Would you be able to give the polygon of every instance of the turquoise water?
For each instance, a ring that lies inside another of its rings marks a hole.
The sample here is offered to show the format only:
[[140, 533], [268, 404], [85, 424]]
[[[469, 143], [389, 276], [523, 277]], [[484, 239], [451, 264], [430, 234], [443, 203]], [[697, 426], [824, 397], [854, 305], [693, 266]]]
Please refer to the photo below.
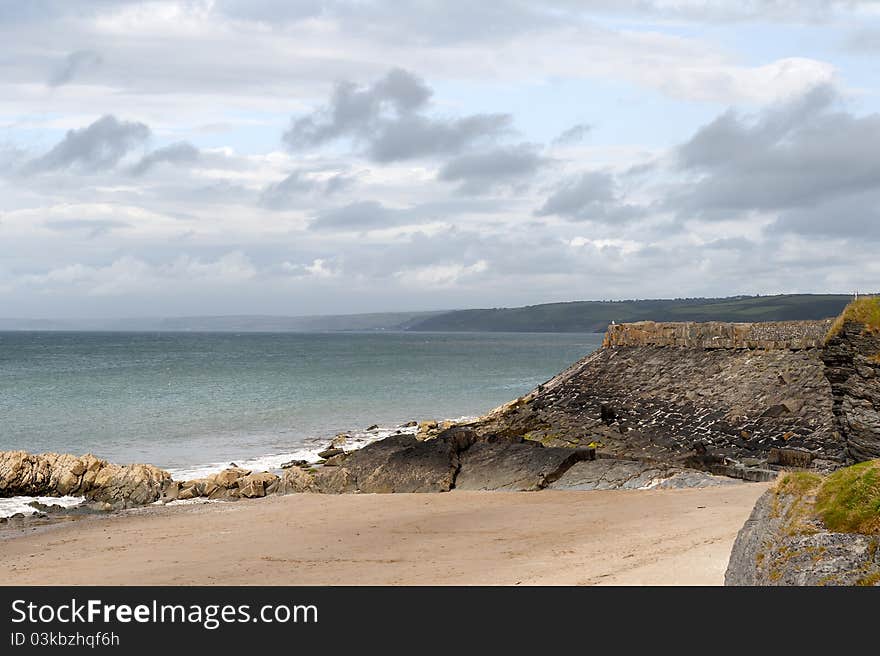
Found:
[[362, 430], [371, 423], [391, 427], [411, 419], [472, 417], [525, 393], [600, 345], [601, 334], [538, 334], [332, 333], [326, 334], [102, 333], [0, 332], [0, 450], [15, 449], [95, 454], [115, 462], [148, 462], [174, 470], [190, 470], [213, 463], [252, 460], [265, 456], [284, 457], [343, 431]]

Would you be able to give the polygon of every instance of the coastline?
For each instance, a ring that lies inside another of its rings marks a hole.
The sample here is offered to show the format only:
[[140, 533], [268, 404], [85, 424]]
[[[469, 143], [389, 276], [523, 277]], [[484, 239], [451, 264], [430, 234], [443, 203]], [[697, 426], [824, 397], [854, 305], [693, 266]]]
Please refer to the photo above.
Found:
[[177, 584], [276, 585], [415, 585], [474, 584], [497, 585], [592, 585], [596, 584], [721, 585], [734, 538], [767, 484], [758, 483], [701, 489], [507, 492], [452, 492], [440, 494], [298, 494], [232, 503], [203, 503], [166, 508], [147, 507], [24, 530], [2, 542], [6, 585], [70, 584], [145, 585]]

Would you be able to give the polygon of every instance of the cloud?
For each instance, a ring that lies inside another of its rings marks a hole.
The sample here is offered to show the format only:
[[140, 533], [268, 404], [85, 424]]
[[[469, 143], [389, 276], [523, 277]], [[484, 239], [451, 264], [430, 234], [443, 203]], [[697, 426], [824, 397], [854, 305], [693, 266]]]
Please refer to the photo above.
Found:
[[105, 115], [88, 126], [80, 129], [69, 130], [63, 140], [42, 156], [28, 163], [25, 167], [25, 172], [31, 173], [69, 168], [75, 168], [88, 172], [103, 170], [114, 167], [131, 149], [148, 138], [152, 132], [144, 123], [120, 121], [112, 115]]
[[102, 63], [102, 58], [97, 52], [90, 50], [79, 50], [70, 53], [52, 73], [47, 83], [51, 87], [56, 87], [64, 85], [70, 82], [82, 73], [97, 67]]
[[363, 147], [367, 156], [375, 161], [385, 163], [422, 157], [457, 153], [467, 146], [500, 135], [510, 128], [511, 116], [504, 114], [478, 114], [457, 118], [434, 118], [423, 115], [433, 92], [422, 79], [402, 69], [392, 69], [384, 77], [363, 88], [348, 81], [337, 84], [327, 105], [306, 116], [294, 119], [282, 138], [285, 144], [293, 153], [344, 138], [350, 139]]
[[533, 144], [524, 143], [514, 146], [499, 147], [484, 152], [462, 155], [447, 162], [439, 171], [438, 178], [445, 181], [461, 183], [460, 191], [466, 194], [475, 195], [488, 192], [500, 185], [516, 183], [534, 175], [547, 160], [539, 154], [538, 148]]
[[581, 142], [592, 130], [592, 126], [585, 123], [579, 123], [567, 129], [558, 135], [553, 141], [554, 145], [568, 145]]
[[316, 193], [329, 196], [350, 188], [355, 183], [355, 177], [341, 173], [336, 173], [327, 177], [316, 177], [312, 171], [297, 170], [292, 172], [280, 181], [268, 184], [262, 191], [260, 195], [259, 204], [267, 209], [280, 210], [301, 207], [311, 202], [310, 198]]
[[[848, 212], [858, 212], [857, 199], [880, 186], [880, 153], [874, 144], [880, 142], [880, 113], [858, 117], [837, 108], [841, 100], [830, 87], [818, 87], [799, 98], [770, 108], [750, 118], [730, 111], [698, 130], [693, 137], [677, 149], [677, 165], [690, 179], [666, 200], [666, 206], [683, 217], [726, 220], [750, 212], [789, 212], [779, 226], [795, 231], [800, 216], [805, 227], [811, 223], [808, 212], [790, 212], [795, 208], [814, 208], [838, 198], [850, 198]], [[851, 214], [833, 217], [835, 222], [848, 221]], [[862, 213], [869, 211], [870, 206], [863, 206]]]
[[588, 171], [564, 183], [546, 199], [543, 205], [535, 212], [536, 216], [544, 216], [555, 215], [575, 221], [590, 221], [602, 223], [618, 223], [628, 221], [644, 213], [641, 209], [633, 205], [626, 204], [620, 195], [617, 182], [613, 174], [607, 171]]
[[178, 142], [158, 149], [146, 155], [135, 165], [131, 169], [132, 175], [142, 175], [155, 166], [160, 163], [183, 164], [189, 164], [197, 162], [200, 158], [201, 154], [197, 148], [188, 142]]
[[308, 227], [313, 230], [362, 230], [386, 227], [400, 223], [403, 219], [404, 213], [400, 210], [389, 208], [377, 201], [359, 201], [318, 214]]

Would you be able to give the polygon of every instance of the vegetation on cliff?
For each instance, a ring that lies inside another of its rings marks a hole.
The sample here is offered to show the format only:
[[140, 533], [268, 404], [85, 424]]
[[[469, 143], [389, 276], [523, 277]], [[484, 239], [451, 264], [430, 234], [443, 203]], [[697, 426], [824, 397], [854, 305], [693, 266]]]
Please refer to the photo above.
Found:
[[880, 534], [880, 460], [872, 460], [840, 469], [824, 477], [812, 472], [796, 472], [788, 474], [781, 479], [776, 488], [776, 496], [797, 497], [797, 505], [804, 520], [811, 517], [818, 519], [831, 531], [843, 533]]
[[829, 330], [826, 341], [839, 333], [847, 322], [855, 323], [863, 325], [865, 330], [872, 333], [880, 332], [880, 296], [866, 296], [853, 301], [847, 305], [836, 319]]

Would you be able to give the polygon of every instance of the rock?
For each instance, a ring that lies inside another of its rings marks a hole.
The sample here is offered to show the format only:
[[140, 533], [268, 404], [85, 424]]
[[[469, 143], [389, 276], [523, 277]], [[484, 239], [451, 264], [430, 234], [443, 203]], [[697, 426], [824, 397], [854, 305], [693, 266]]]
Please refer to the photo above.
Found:
[[610, 425], [617, 420], [617, 412], [610, 406], [606, 404], [600, 404], [600, 419], [605, 425]]
[[41, 496], [82, 495], [89, 499], [104, 502], [123, 507], [151, 503], [157, 500], [172, 478], [168, 473], [151, 465], [116, 465], [90, 455], [80, 456], [53, 453], [29, 454], [23, 451], [0, 451], [0, 496]]
[[806, 468], [810, 467], [813, 457], [811, 453], [807, 451], [798, 449], [778, 448], [771, 448], [767, 459], [767, 463], [773, 465], [788, 466], [802, 468]]
[[331, 457], [329, 457], [323, 466], [326, 467], [331, 467], [340, 466], [346, 459], [348, 455], [343, 452]]
[[462, 490], [530, 491], [542, 489], [563, 475], [574, 463], [594, 457], [594, 451], [587, 449], [571, 449], [559, 447], [545, 447], [533, 441], [517, 442], [502, 438], [476, 442], [461, 455], [461, 466], [455, 481], [455, 488]]
[[280, 469], [287, 469], [293, 467], [306, 467], [310, 464], [305, 460], [291, 460], [280, 465]]
[[338, 434], [331, 440], [330, 445], [331, 448], [342, 448], [351, 439], [350, 435], [343, 433]]
[[880, 334], [867, 330], [863, 324], [848, 320], [844, 321], [839, 331], [828, 340], [822, 354], [825, 365], [825, 373], [832, 390], [834, 414], [839, 433], [843, 436], [848, 456], [857, 462], [871, 459], [880, 458], [880, 379], [876, 376], [880, 367]]
[[284, 471], [278, 486], [276, 492], [280, 494], [286, 494], [310, 492], [317, 492], [318, 488], [315, 482], [314, 475], [300, 468], [291, 468]]
[[443, 492], [452, 488], [459, 465], [459, 452], [468, 447], [476, 437], [474, 431], [460, 431], [448, 436], [420, 442], [414, 436], [405, 434], [391, 436], [351, 453], [340, 466], [331, 468], [331, 472], [321, 471], [315, 478], [321, 492], [336, 493], [354, 491], [369, 493], [415, 492]]
[[401, 424], [401, 427], [407, 428], [412, 427], [417, 427], [419, 424], [419, 422], [414, 420], [410, 421], [403, 424]]
[[238, 495], [245, 498], [257, 498], [265, 496], [269, 487], [269, 493], [274, 492], [277, 488], [279, 480], [277, 475], [267, 472], [247, 475], [238, 480]]
[[344, 453], [343, 449], [337, 448], [330, 448], [325, 450], [318, 453], [318, 457], [322, 459], [329, 459], [333, 457]]
[[375, 431], [379, 429], [379, 425], [375, 424], [370, 426], [365, 430], [368, 432]]
[[[209, 476], [205, 480], [216, 486], [228, 489], [238, 487], [239, 480], [251, 474], [251, 470], [235, 467], [230, 467], [218, 473]], [[205, 494], [210, 494], [210, 491], [205, 490]]]
[[830, 532], [819, 524], [808, 522], [807, 531], [797, 526], [802, 520], [801, 498], [769, 489], [757, 502], [749, 518], [739, 532], [735, 541], [725, 575], [725, 585], [732, 586], [838, 585], [871, 584], [880, 581], [880, 555], [876, 536]]
[[178, 496], [180, 492], [180, 483], [173, 481], [168, 484], [163, 491], [160, 499], [163, 503], [167, 503], [178, 499]]

